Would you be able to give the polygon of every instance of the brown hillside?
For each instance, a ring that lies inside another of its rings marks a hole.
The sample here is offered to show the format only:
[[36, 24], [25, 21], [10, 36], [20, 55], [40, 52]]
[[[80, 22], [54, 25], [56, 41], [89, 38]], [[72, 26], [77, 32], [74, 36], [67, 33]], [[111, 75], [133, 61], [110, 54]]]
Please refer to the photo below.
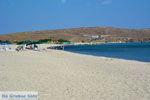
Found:
[[77, 28], [69, 29], [53, 30], [41, 31], [25, 32], [9, 34], [4, 35], [0, 35], [0, 40], [20, 41], [29, 40], [33, 40], [46, 39], [50, 38], [55, 40], [62, 39], [66, 39], [68, 40], [77, 42], [82, 41], [90, 41], [91, 40], [91, 36], [96, 36], [96, 35], [100, 36], [104, 36], [105, 37], [100, 39], [94, 40], [92, 40], [92, 41], [109, 41], [107, 42], [113, 41], [111, 42], [120, 41], [150, 41], [150, 29], [123, 29], [119, 28], [103, 27], [88, 27], [86, 28]]

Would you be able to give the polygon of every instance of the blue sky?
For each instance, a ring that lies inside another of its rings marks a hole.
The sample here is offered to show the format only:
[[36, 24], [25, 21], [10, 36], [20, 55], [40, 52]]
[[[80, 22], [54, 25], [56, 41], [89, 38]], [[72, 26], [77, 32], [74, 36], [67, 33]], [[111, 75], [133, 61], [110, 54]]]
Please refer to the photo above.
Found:
[[66, 28], [87, 27], [111, 27], [130, 28], [141, 29], [146, 28], [150, 28], [150, 0], [0, 0], [0, 34], [2, 34], [20, 32], [39, 30], [61, 29]]

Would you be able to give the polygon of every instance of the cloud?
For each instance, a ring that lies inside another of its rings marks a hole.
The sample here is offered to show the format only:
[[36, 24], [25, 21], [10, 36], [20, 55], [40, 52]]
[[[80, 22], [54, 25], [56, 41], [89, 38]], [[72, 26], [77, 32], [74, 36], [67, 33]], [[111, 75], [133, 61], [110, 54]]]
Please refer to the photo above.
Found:
[[112, 0], [105, 0], [100, 3], [103, 5], [108, 5], [112, 4]]
[[61, 4], [62, 2], [63, 4], [67, 2], [67, 0], [61, 0]]

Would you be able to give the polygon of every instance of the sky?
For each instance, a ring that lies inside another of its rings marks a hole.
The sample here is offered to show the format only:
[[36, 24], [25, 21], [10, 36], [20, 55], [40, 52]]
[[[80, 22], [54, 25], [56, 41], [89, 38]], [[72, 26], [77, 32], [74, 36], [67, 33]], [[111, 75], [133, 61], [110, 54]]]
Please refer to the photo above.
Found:
[[19, 32], [23, 32], [39, 30], [47, 30], [60, 29], [68, 28], [89, 27], [115, 27], [122, 28], [141, 29], [150, 28], [150, 0], [0, 0], [0, 34], [14, 33]]

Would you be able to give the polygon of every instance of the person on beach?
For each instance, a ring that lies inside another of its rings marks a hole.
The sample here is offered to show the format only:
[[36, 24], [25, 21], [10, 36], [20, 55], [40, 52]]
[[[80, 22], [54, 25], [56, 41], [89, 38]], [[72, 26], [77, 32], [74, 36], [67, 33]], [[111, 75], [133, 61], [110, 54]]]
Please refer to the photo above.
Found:
[[18, 51], [23, 50], [23, 45], [20, 45], [16, 48], [16, 51], [20, 52]]
[[38, 47], [35, 43], [33, 47], [34, 47], [34, 50], [37, 50], [38, 48]]

